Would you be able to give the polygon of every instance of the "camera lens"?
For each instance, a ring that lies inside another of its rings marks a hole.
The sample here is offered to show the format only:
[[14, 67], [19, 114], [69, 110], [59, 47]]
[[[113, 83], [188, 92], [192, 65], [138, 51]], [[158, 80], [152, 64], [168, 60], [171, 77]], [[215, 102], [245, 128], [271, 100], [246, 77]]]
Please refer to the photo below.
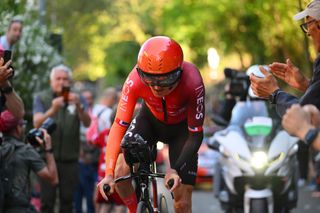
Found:
[[37, 129], [32, 129], [32, 131], [31, 129], [27, 135], [27, 139], [30, 144], [35, 147], [38, 147], [40, 145], [36, 138], [36, 137], [40, 137], [38, 138], [43, 139], [43, 134], [41, 130]]
[[36, 138], [37, 137], [38, 137], [43, 140], [44, 140], [44, 136], [42, 130], [41, 132], [40, 128], [46, 129], [49, 134], [53, 133], [53, 132], [56, 128], [57, 125], [56, 124], [52, 118], [49, 118], [45, 120], [45, 121], [39, 129], [35, 128], [29, 131], [27, 135], [27, 140], [31, 145], [35, 147], [39, 147], [40, 144], [39, 143]]

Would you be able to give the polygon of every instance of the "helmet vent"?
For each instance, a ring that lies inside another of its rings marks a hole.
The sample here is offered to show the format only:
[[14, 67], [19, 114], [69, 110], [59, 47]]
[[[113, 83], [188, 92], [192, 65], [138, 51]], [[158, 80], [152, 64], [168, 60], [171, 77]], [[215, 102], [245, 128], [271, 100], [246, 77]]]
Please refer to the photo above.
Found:
[[158, 70], [162, 70], [163, 64], [163, 58], [161, 58], [159, 62], [159, 66]]
[[148, 69], [151, 70], [152, 68], [152, 63], [150, 58], [148, 56]]

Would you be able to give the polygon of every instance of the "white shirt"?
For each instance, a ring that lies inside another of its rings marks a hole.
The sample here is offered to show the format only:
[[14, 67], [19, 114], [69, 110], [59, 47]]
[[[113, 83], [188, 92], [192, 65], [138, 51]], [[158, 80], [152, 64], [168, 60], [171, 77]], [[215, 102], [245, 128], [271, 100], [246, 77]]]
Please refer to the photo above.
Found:
[[96, 104], [93, 108], [93, 115], [95, 116], [99, 116], [98, 121], [98, 128], [99, 132], [100, 132], [107, 128], [110, 129], [112, 124], [111, 121], [111, 117], [113, 110], [110, 108], [100, 104]]

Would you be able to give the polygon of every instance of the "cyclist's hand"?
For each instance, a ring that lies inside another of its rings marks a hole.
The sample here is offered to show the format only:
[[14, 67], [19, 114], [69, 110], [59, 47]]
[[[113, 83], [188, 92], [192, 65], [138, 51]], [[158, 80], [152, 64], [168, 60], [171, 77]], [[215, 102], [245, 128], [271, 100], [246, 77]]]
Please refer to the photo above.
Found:
[[99, 190], [100, 193], [105, 200], [108, 200], [107, 194], [104, 191], [103, 186], [105, 185], [109, 185], [110, 187], [109, 193], [108, 194], [112, 194], [114, 191], [115, 184], [113, 180], [113, 176], [109, 175], [105, 177], [98, 183], [98, 185], [97, 186]]
[[[181, 179], [178, 174], [176, 170], [170, 168], [170, 169], [167, 170], [165, 177], [165, 185], [168, 190], [170, 190], [170, 192], [173, 192], [178, 185], [180, 184], [181, 180]], [[175, 180], [174, 181], [174, 183], [172, 187], [170, 189], [170, 185], [169, 187], [168, 182], [171, 179]]]

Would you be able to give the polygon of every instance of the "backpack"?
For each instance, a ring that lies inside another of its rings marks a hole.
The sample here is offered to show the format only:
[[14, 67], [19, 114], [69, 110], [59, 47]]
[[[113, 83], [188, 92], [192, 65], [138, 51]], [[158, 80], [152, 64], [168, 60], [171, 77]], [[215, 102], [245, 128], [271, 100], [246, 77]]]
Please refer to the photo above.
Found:
[[90, 143], [91, 143], [96, 140], [96, 139], [99, 135], [99, 128], [98, 130], [99, 124], [99, 118], [101, 115], [106, 109], [107, 108], [103, 108], [97, 115], [97, 116], [92, 115], [91, 118], [91, 123], [89, 127], [88, 127], [85, 135], [86, 137], [86, 141]]
[[[25, 206], [29, 204], [29, 200], [23, 196], [20, 196], [19, 192], [13, 190], [14, 186], [13, 184], [13, 180], [16, 175], [15, 165], [17, 161], [17, 156], [22, 154], [26, 152], [27, 148], [24, 144], [19, 145], [15, 145], [10, 143], [6, 143], [0, 147], [0, 213], [4, 211], [3, 209], [5, 205], [18, 205]], [[28, 183], [27, 181], [21, 191], [23, 191], [27, 187]]]

